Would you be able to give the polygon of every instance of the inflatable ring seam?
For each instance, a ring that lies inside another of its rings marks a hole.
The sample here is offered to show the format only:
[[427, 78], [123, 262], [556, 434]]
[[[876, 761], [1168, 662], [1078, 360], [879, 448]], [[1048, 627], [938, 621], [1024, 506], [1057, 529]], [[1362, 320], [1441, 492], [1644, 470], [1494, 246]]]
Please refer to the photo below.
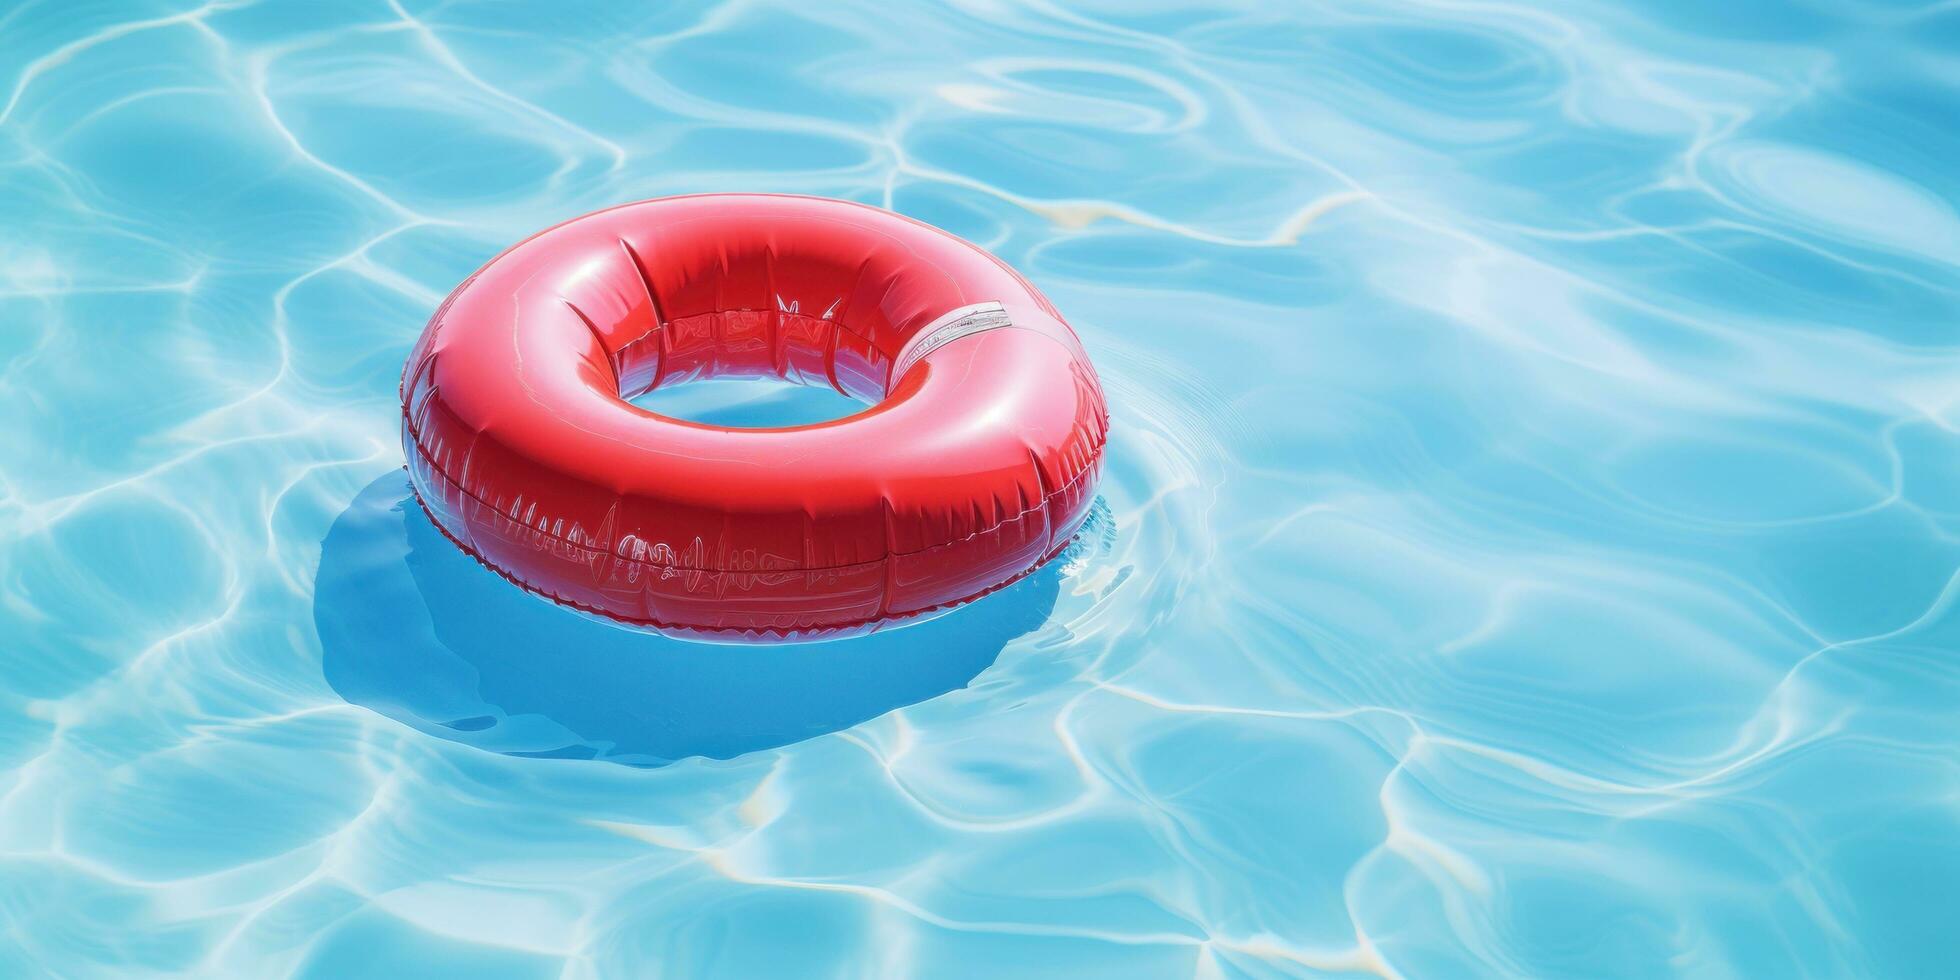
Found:
[[[832, 571], [880, 564], [895, 558], [923, 554], [959, 544], [1019, 522], [1034, 513], [1046, 511], [1052, 502], [1073, 490], [1077, 484], [1092, 474], [1106, 444], [1107, 426], [1098, 432], [1091, 446], [1088, 459], [1076, 474], [1043, 495], [1039, 502], [994, 524], [954, 539], [907, 551], [888, 551], [882, 558], [830, 565], [799, 565], [783, 567], [733, 569], [665, 564], [621, 554], [612, 548], [595, 547], [544, 528], [532, 528], [535, 532], [572, 546], [604, 555], [611, 559], [656, 569], [713, 574], [758, 574]], [[519, 521], [516, 517], [505, 513], [460, 483], [446, 471], [421, 443], [420, 438], [404, 410], [404, 426], [417, 453], [443, 482], [465, 496], [508, 520]]]
[[[617, 385], [620, 381], [620, 360], [628, 349], [658, 339], [670, 329], [668, 322], [661, 322], [639, 336], [608, 351], [607, 361]], [[473, 273], [446, 298], [429, 321], [433, 326], [430, 336], [432, 342], [440, 336], [447, 323], [445, 316], [454, 299], [476, 280], [477, 274]], [[839, 320], [826, 321], [836, 333], [848, 335], [866, 344], [873, 341], [862, 331], [854, 329]], [[831, 389], [848, 398], [858, 398], [842, 387], [836, 377], [834, 361], [826, 360], [826, 380]], [[775, 312], [770, 310], [745, 307], [732, 307], [697, 315], [716, 316], [728, 313]], [[566, 306], [597, 336], [597, 329], [590, 317], [576, 305], [567, 301]], [[397, 389], [398, 396], [405, 399], [409, 380], [406, 374]], [[607, 350], [605, 342], [600, 340], [601, 350]], [[631, 404], [631, 400], [622, 396], [622, 400]], [[830, 348], [834, 354], [834, 342]]]
[[[729, 628], [714, 628], [622, 616], [560, 595], [551, 590], [519, 579], [509, 572], [485, 559], [475, 548], [459, 539], [438, 521], [420, 494], [411, 483], [411, 494], [424, 515], [442, 536], [478, 564], [519, 588], [583, 613], [632, 627], [712, 634], [735, 634], [749, 637], [772, 636], [786, 638], [796, 635], [818, 636], [848, 632], [875, 624], [904, 621], [966, 604], [1011, 586], [1039, 570], [1064, 551], [1074, 538], [1056, 544], [1039, 561], [1007, 580], [965, 596], [896, 615], [886, 614], [813, 628], [800, 626], [772, 626]], [[764, 574], [768, 572], [731, 572], [723, 570], [684, 570], [713, 574]]]

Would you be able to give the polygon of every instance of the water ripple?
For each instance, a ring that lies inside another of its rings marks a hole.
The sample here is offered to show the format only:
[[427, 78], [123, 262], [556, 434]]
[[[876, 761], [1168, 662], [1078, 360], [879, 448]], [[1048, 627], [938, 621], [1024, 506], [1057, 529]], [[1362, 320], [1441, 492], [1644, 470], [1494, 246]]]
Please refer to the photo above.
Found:
[[[0, 385], [0, 684], [0, 975], [473, 976], [969, 976], [1945, 976], [1960, 968], [1947, 933], [1960, 896], [1953, 781], [1960, 581], [1960, 227], [1953, 161], [1954, 4], [1391, 3], [799, 5], [747, 0], [647, 12], [605, 3], [24, 3], [0, 13]], [[927, 219], [999, 252], [1068, 311], [1103, 373], [1114, 417], [1103, 514], [1071, 555], [1017, 591], [837, 655], [879, 678], [796, 704], [791, 666], [743, 678], [696, 668], [685, 645], [630, 644], [444, 559], [400, 504], [395, 383], [409, 344], [442, 294], [508, 241], [585, 209], [658, 194], [737, 189], [848, 196]], [[707, 689], [747, 691], [756, 714], [702, 709]], [[937, 673], [895, 669], [927, 652]]]

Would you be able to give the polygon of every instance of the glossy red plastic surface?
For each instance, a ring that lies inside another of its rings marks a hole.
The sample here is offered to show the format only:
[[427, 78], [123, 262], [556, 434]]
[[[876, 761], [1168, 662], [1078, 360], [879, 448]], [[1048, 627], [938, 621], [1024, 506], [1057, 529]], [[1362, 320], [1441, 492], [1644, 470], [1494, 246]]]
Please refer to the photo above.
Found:
[[[464, 282], [437, 311], [410, 355], [401, 385], [404, 446], [414, 490], [432, 518], [458, 545], [517, 584], [558, 601], [632, 626], [723, 640], [754, 641], [851, 635], [976, 598], [1016, 580], [1062, 549], [1088, 512], [1108, 427], [1103, 392], [1077, 338], [1052, 305], [1018, 274], [982, 249], [935, 228], [876, 208], [826, 199], [765, 195], [704, 195], [634, 203], [574, 219], [514, 246]], [[845, 419], [787, 429], [728, 429], [659, 416], [625, 400], [657, 387], [710, 377], [769, 377], [832, 387], [873, 405]]]

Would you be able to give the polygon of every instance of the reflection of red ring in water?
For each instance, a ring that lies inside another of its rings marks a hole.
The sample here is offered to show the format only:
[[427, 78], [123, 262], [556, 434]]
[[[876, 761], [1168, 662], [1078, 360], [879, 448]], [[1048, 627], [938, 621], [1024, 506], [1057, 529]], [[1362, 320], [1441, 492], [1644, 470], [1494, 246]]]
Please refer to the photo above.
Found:
[[[989, 253], [938, 229], [868, 206], [820, 199], [764, 195], [706, 195], [635, 203], [574, 219], [517, 244], [464, 282], [436, 313], [410, 355], [402, 383], [405, 452], [414, 490], [436, 525], [481, 562], [528, 590], [628, 625], [717, 639], [758, 641], [850, 635], [973, 599], [1015, 581], [1061, 549], [1089, 511], [1108, 427], [1103, 392], [1076, 336], [1045, 297]], [[625, 401], [655, 387], [710, 377], [770, 377], [829, 386], [874, 405], [843, 420], [787, 428], [734, 430], [663, 417]]]

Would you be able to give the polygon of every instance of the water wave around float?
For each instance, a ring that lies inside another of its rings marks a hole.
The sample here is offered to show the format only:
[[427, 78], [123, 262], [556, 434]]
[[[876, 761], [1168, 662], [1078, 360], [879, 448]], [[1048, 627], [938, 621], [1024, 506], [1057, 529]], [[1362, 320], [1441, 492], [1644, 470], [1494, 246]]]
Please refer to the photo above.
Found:
[[[1951, 4], [1252, 3], [620, 4], [21, 2], [0, 15], [0, 610], [0, 976], [687, 976], [1950, 976], [1958, 973], [1960, 704], [1960, 217], [1955, 214], [1960, 15]], [[621, 200], [716, 189], [853, 197], [936, 223], [998, 252], [1069, 313], [1107, 384], [1114, 420], [1102, 514], [1070, 555], [1017, 587], [927, 624], [863, 641], [759, 652], [635, 637], [541, 604], [443, 548], [404, 497], [395, 386], [408, 346], [443, 293], [507, 242], [563, 218]]]

